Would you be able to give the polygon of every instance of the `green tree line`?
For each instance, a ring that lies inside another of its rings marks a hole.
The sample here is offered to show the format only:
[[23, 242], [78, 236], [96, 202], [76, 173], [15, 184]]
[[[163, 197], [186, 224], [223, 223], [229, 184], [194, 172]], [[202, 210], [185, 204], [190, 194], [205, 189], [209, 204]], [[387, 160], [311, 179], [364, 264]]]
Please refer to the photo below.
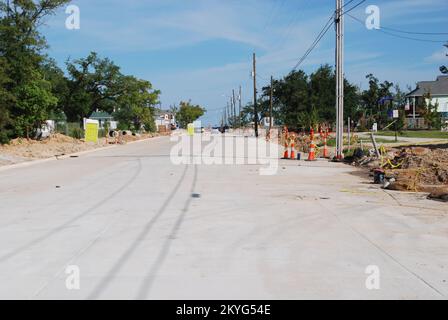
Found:
[[[336, 118], [335, 102], [336, 98], [336, 81], [334, 69], [328, 65], [322, 65], [314, 72], [308, 75], [302, 70], [294, 71], [280, 79], [274, 79], [272, 87], [273, 105], [273, 116], [277, 124], [297, 129], [304, 129], [315, 128], [320, 124], [334, 125]], [[359, 125], [360, 130], [370, 129], [373, 123], [377, 123], [381, 129], [391, 123], [390, 111], [399, 108], [400, 112], [399, 127], [403, 127], [405, 115], [404, 109], [405, 99], [405, 94], [399, 86], [389, 81], [381, 81], [372, 74], [368, 74], [366, 78], [368, 85], [367, 89], [363, 90], [358, 86], [344, 79], [345, 97], [344, 113], [346, 121], [350, 116], [353, 126]], [[259, 119], [270, 116], [270, 105], [271, 85], [263, 87], [258, 102]], [[242, 114], [242, 124], [248, 124], [254, 121], [254, 108], [252, 103], [244, 107]], [[427, 109], [422, 112], [428, 119], [438, 117], [437, 108], [429, 105]], [[433, 120], [431, 124], [437, 124]]]
[[139, 79], [133, 76], [123, 74], [118, 66], [108, 58], [102, 58], [93, 52], [84, 58], [66, 61], [65, 70], [60, 69], [54, 61], [44, 53], [48, 45], [39, 30], [45, 18], [55, 13], [57, 9], [67, 4], [70, 0], [0, 0], [0, 143], [5, 143], [16, 137], [32, 137], [37, 129], [52, 116], [63, 112], [69, 122], [81, 122], [84, 117], [88, 117], [95, 110], [105, 111], [113, 114], [123, 128], [154, 130], [154, 106], [158, 103], [160, 91], [154, 89], [149, 81]]

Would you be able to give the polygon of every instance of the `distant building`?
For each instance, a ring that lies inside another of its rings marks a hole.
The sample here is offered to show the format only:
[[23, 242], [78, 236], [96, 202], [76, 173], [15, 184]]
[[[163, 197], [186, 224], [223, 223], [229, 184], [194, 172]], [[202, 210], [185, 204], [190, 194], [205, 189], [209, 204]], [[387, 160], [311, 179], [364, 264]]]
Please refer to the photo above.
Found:
[[116, 127], [116, 121], [115, 121], [113, 116], [106, 112], [100, 111], [96, 110], [98, 111], [93, 112], [89, 119], [99, 121], [100, 127], [102, 129], [104, 129], [107, 123], [108, 124], [110, 129], [115, 129]]
[[[431, 102], [434, 106], [436, 103], [440, 106], [438, 110], [443, 116], [448, 117], [448, 76], [439, 76], [436, 81], [426, 81], [418, 82], [417, 88], [406, 96], [407, 100], [407, 107], [408, 115], [419, 117], [419, 110], [424, 106], [424, 102], [428, 103]], [[427, 99], [428, 94], [430, 95], [431, 99]]]
[[176, 116], [173, 112], [157, 109], [155, 111], [155, 120], [156, 126], [159, 132], [161, 131], [164, 132], [172, 130], [176, 128], [177, 128]]
[[[430, 103], [434, 105], [438, 104], [438, 111], [441, 115], [442, 118], [448, 118], [448, 76], [440, 76], [434, 81], [423, 81], [417, 83], [417, 88], [411, 92], [406, 97], [406, 114], [409, 120], [409, 127], [419, 128], [424, 126], [424, 121], [421, 117], [425, 105]], [[430, 95], [430, 99], [428, 99], [428, 94]]]
[[[270, 117], [264, 117], [260, 120], [259, 125], [260, 127], [265, 128], [269, 128], [270, 126]], [[276, 126], [274, 117], [272, 120], [272, 122], [274, 127]]]

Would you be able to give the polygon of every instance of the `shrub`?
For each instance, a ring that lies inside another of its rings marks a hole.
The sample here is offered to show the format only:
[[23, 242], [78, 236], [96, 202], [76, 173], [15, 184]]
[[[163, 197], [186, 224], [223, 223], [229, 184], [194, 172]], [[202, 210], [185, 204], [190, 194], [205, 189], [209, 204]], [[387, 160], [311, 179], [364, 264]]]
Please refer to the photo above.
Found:
[[0, 145], [7, 144], [8, 144], [10, 140], [7, 134], [5, 133], [7, 132], [0, 132]]
[[69, 136], [75, 139], [79, 139], [78, 140], [83, 138], [83, 134], [84, 134], [83, 130], [80, 128], [71, 128], [69, 132]]

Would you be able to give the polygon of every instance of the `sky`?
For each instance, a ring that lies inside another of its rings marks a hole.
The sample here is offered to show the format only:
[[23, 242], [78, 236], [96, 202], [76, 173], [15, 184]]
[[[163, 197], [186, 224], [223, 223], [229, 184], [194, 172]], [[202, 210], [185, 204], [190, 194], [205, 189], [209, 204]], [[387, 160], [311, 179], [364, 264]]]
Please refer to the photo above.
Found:
[[[122, 72], [150, 81], [156, 89], [162, 90], [161, 101], [163, 109], [186, 99], [205, 107], [208, 111], [202, 120], [205, 124], [219, 125], [223, 110], [233, 89], [243, 88], [243, 104], [253, 101], [253, 93], [251, 73], [253, 52], [257, 53], [258, 87], [267, 85], [271, 74], [276, 78], [284, 77], [291, 71], [309, 47], [335, 10], [335, 0], [102, 0], [77, 0], [70, 3], [80, 7], [80, 30], [68, 30], [65, 26], [66, 18], [65, 7], [47, 19], [41, 30], [49, 45], [48, 53], [63, 68], [66, 60], [84, 57], [92, 51], [111, 59], [122, 68]], [[439, 74], [439, 67], [444, 63], [448, 63], [448, 49], [442, 45], [448, 41], [448, 35], [421, 35], [397, 33], [401, 38], [375, 30], [368, 30], [364, 24], [346, 15], [345, 22], [345, 77], [363, 88], [368, 84], [365, 76], [371, 72], [382, 81], [387, 80], [398, 84], [404, 89], [415, 86], [417, 81], [434, 80]], [[448, 33], [448, 0], [373, 0], [367, 1], [349, 13], [364, 22], [368, 17], [365, 9], [370, 5], [376, 5], [380, 10], [380, 26], [414, 32], [439, 33]], [[335, 32], [333, 26], [300, 67], [308, 73], [315, 71], [322, 64], [334, 65]], [[418, 38], [426, 42], [406, 39], [402, 37]], [[353, 0], [347, 9], [361, 1]]]

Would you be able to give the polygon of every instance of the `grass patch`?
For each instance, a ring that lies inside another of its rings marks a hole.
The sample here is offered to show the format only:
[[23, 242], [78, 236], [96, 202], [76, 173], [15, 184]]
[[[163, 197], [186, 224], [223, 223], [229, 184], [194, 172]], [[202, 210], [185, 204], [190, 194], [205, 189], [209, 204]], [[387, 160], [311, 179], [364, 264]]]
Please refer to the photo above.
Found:
[[[397, 143], [398, 144], [403, 142], [401, 141], [395, 142], [395, 140], [385, 139], [380, 138], [376, 137], [376, 140], [377, 144], [393, 144]], [[329, 139], [327, 145], [330, 147], [335, 147], [336, 145], [336, 140], [334, 139]], [[367, 139], [362, 139], [358, 140], [361, 141], [362, 140], [364, 144], [366, 144], [371, 143], [371, 139], [365, 138]], [[361, 143], [357, 142], [359, 143], [352, 143], [352, 147], [359, 145]], [[347, 145], [346, 140], [344, 144], [346, 147]]]
[[[379, 138], [377, 138], [375, 139], [378, 144], [389, 144], [400, 143], [403, 141], [400, 141], [396, 142], [395, 140], [385, 139]], [[366, 142], [371, 143], [371, 140], [369, 139], [365, 140], [362, 141]]]
[[[398, 134], [399, 137], [410, 138], [419, 138], [438, 139], [448, 139], [448, 132], [434, 131], [405, 131], [403, 132]], [[395, 136], [395, 132], [389, 131], [382, 131], [375, 134], [378, 136]]]

